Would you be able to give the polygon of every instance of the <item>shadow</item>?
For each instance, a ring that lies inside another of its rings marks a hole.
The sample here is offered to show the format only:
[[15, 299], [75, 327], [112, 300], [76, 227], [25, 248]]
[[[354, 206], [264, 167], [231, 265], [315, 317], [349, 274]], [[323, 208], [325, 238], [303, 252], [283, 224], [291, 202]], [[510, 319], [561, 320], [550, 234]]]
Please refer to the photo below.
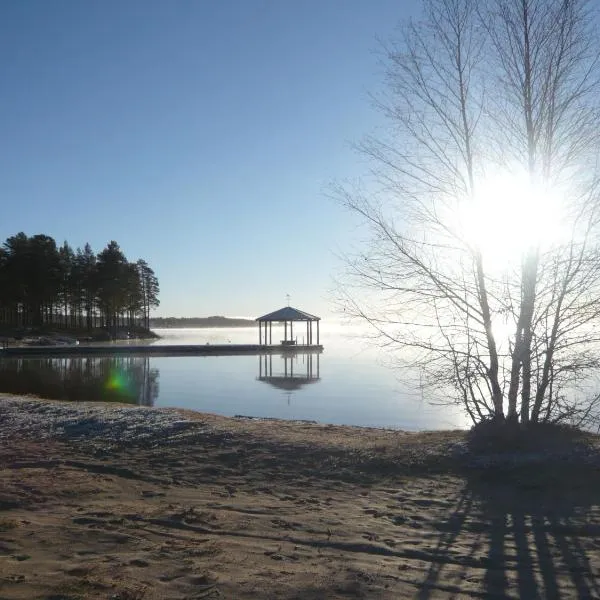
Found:
[[570, 597], [583, 599], [600, 598], [600, 586], [590, 554], [598, 547], [594, 540], [600, 533], [600, 490], [595, 467], [578, 464], [558, 464], [548, 461], [521, 467], [496, 466], [472, 469], [465, 473], [465, 485], [456, 501], [454, 510], [446, 520], [438, 523], [441, 530], [429, 567], [416, 595], [421, 600], [440, 597], [440, 592], [469, 595], [473, 597], [499, 598], [555, 599]]
[[0, 360], [0, 392], [31, 395], [58, 400], [118, 402], [148, 406], [153, 406], [158, 396], [159, 388], [158, 382], [159, 374], [158, 370], [150, 367], [150, 360], [147, 356], [106, 357], [81, 357], [73, 358], [57, 357], [35, 358], [9, 358]]
[[[442, 581], [442, 572], [444, 567], [450, 560], [451, 551], [468, 519], [472, 507], [473, 499], [469, 493], [464, 493], [459, 496], [456, 504], [445, 525], [444, 529], [439, 538], [433, 554], [434, 559], [431, 564], [426, 577], [422, 584], [421, 589], [418, 595], [419, 599], [428, 599], [432, 590], [445, 587], [440, 585]], [[477, 544], [472, 544], [471, 558]]]

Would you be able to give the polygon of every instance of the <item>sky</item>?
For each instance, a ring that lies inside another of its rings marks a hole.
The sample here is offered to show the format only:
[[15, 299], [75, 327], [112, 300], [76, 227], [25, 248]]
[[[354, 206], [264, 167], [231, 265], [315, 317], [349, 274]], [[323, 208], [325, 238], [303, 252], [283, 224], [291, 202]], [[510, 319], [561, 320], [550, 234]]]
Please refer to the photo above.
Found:
[[357, 222], [327, 193], [333, 183], [361, 177], [369, 167], [351, 146], [382, 123], [369, 97], [384, 85], [377, 38], [389, 39], [400, 21], [416, 13], [418, 0], [99, 0], [9, 0], [0, 3], [0, 164], [1, 240], [20, 231], [46, 234], [77, 247], [89, 242], [96, 252], [115, 239], [130, 261], [145, 258], [159, 278], [161, 288], [159, 316], [258, 316], [285, 305], [289, 293], [292, 306], [324, 316], [332, 314], [333, 280], [342, 270], [339, 254], [355, 240]]

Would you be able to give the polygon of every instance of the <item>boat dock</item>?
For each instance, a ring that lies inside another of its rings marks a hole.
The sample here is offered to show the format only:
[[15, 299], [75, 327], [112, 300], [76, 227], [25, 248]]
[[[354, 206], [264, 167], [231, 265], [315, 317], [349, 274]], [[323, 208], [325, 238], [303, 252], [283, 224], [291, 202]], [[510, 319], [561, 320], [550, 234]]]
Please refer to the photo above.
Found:
[[214, 345], [210, 344], [200, 345], [153, 345], [107, 344], [105, 345], [64, 345], [42, 346], [14, 346], [0, 349], [0, 358], [55, 357], [115, 356], [139, 355], [162, 356], [226, 356], [276, 354], [302, 354], [319, 353], [323, 352], [323, 346], [319, 344], [304, 345], [288, 344], [275, 345], [229, 344]]

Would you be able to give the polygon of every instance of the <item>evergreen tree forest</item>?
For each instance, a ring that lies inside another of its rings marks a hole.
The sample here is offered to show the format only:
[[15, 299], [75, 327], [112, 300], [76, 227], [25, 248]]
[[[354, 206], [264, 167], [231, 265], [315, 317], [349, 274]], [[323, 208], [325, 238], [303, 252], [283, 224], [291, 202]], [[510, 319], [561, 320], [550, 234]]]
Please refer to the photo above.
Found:
[[59, 247], [52, 237], [42, 234], [29, 236], [21, 232], [7, 239], [0, 248], [0, 330], [41, 328], [91, 330], [102, 328], [112, 331], [123, 328], [133, 329], [142, 328], [149, 329], [150, 310], [158, 306], [159, 283], [152, 269], [143, 259], [129, 262], [116, 241], [112, 241], [96, 255], [89, 244], [74, 250], [66, 241]]

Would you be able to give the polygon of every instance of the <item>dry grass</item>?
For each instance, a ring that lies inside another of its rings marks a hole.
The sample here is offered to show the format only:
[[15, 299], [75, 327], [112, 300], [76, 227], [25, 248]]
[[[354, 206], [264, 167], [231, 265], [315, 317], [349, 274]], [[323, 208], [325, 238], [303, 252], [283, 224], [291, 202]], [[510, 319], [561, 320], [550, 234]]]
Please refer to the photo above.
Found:
[[5, 532], [16, 528], [19, 527], [19, 521], [9, 518], [0, 518], [0, 532]]

